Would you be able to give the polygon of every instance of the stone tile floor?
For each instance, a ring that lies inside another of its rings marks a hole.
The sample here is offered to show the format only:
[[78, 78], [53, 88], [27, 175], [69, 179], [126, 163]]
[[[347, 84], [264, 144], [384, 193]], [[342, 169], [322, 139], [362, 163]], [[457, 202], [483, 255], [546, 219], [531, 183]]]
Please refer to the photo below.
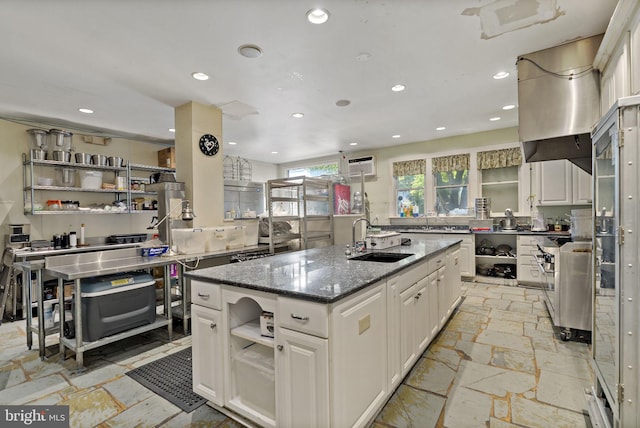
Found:
[[[553, 336], [551, 324], [539, 290], [525, 288], [469, 283], [464, 283], [465, 299], [445, 328], [427, 350], [372, 424], [371, 428], [396, 427], [444, 427], [453, 428], [476, 427], [591, 427], [584, 410], [583, 390], [592, 384], [588, 345], [575, 342], [562, 342]], [[190, 413], [186, 413], [124, 375], [129, 370], [191, 345], [191, 337], [174, 333], [174, 340], [168, 343], [166, 329], [160, 329], [120, 341], [85, 353], [85, 371], [76, 374], [73, 358], [61, 363], [56, 354], [41, 362], [36, 349], [26, 350], [24, 322], [3, 322], [0, 326], [0, 404], [59, 404], [70, 405], [71, 427], [240, 427], [238, 423], [205, 405]], [[57, 352], [57, 338], [47, 337], [48, 353]]]

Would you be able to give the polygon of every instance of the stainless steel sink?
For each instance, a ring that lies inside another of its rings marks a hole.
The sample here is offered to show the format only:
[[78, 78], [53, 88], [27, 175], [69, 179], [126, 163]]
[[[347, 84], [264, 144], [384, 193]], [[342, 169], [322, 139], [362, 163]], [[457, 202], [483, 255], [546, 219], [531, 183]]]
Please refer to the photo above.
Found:
[[366, 261], [370, 261], [384, 263], [392, 263], [396, 262], [413, 255], [408, 253], [399, 253], [377, 252], [371, 252], [359, 256], [353, 257], [349, 260]]

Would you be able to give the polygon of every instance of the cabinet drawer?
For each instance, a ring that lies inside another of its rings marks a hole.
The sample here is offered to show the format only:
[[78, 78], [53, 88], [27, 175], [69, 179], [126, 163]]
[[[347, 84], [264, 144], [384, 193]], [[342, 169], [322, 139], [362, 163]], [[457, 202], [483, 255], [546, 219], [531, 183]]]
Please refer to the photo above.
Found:
[[191, 300], [193, 304], [199, 305], [215, 309], [222, 309], [221, 288], [219, 284], [212, 283], [195, 280], [191, 280]]
[[446, 263], [446, 255], [445, 251], [431, 257], [428, 262], [428, 272], [429, 274], [437, 270]]
[[310, 334], [320, 337], [328, 338], [328, 307], [324, 304], [283, 297], [278, 297], [277, 302], [277, 310], [276, 321], [280, 327], [285, 327], [292, 330]]
[[518, 246], [531, 246], [535, 248], [536, 248], [536, 245], [541, 244], [541, 238], [536, 236], [519, 236], [518, 239]]

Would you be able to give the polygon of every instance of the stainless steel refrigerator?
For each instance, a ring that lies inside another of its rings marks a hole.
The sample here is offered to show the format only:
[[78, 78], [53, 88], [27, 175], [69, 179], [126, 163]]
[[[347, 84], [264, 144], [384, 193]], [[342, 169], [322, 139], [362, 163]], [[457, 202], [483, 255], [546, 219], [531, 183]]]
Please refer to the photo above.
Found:
[[593, 426], [616, 427], [639, 427], [640, 423], [640, 297], [639, 289], [640, 243], [639, 231], [640, 215], [640, 175], [638, 167], [640, 163], [640, 96], [620, 98], [595, 126], [592, 132], [593, 152], [593, 180], [594, 200], [593, 204], [594, 236], [593, 254], [594, 260], [592, 357], [596, 380], [593, 390], [587, 397]]

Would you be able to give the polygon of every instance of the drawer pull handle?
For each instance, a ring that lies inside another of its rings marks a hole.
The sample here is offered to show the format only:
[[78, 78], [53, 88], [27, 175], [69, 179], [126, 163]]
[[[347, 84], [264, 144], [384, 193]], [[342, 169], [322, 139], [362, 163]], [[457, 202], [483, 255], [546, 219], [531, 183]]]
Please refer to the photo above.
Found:
[[277, 345], [278, 352], [279, 351], [283, 351], [283, 345]]
[[207, 299], [211, 296], [209, 294], [205, 294], [198, 292], [198, 297], [205, 299]]
[[420, 293], [417, 293], [415, 297], [413, 297], [417, 300], [420, 299], [421, 295], [422, 297], [422, 292], [418, 292]]
[[211, 330], [212, 329], [216, 329], [217, 325], [218, 324], [212, 323], [210, 325]]
[[303, 321], [305, 322], [309, 320], [309, 317], [307, 316], [300, 316], [292, 314], [291, 313], [291, 318], [301, 321]]

